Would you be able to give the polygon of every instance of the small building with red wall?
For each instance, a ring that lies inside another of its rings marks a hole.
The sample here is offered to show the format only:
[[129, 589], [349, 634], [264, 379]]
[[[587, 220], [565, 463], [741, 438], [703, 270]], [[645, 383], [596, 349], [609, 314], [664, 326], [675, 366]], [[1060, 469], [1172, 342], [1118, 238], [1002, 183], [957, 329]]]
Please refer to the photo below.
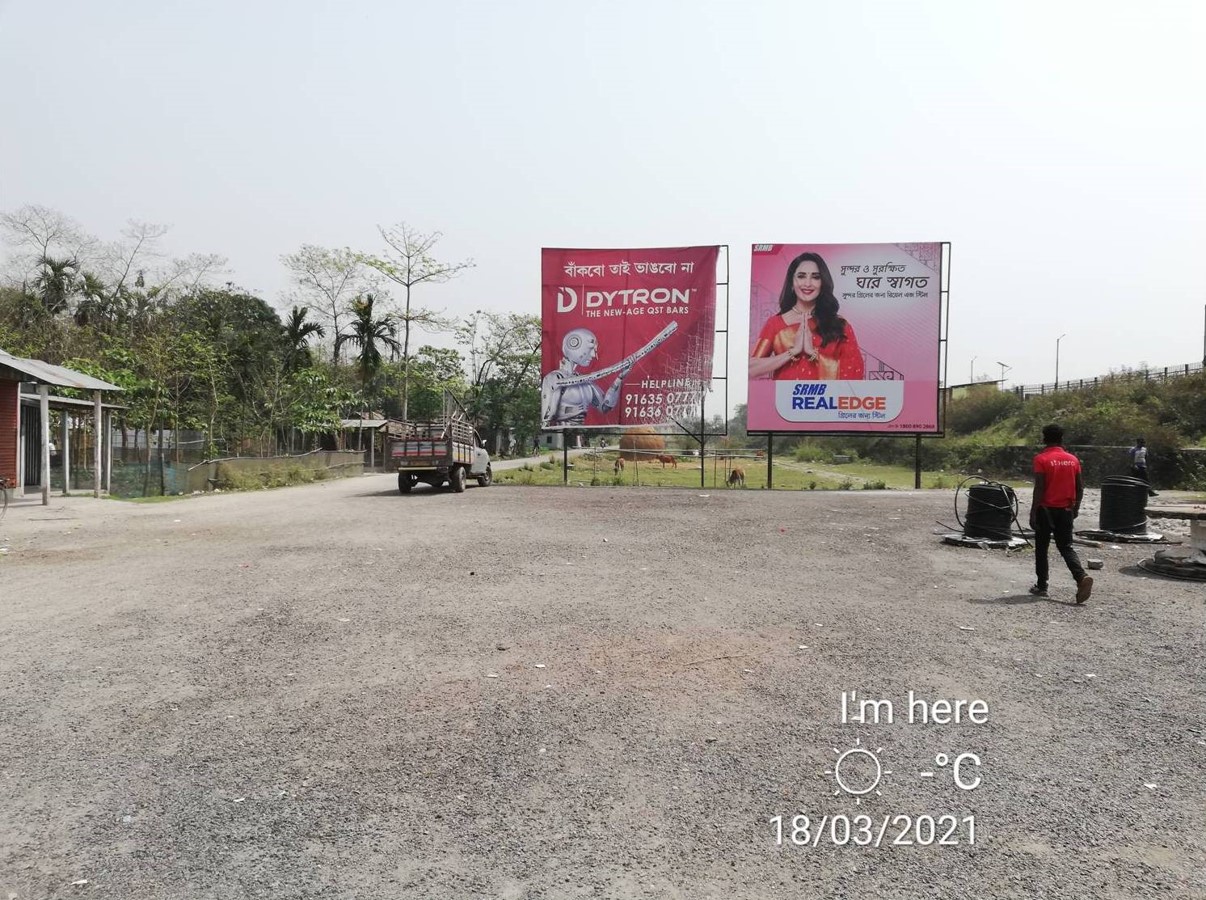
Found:
[[[16, 357], [0, 349], [0, 476], [8, 487], [9, 496], [22, 495], [29, 486], [40, 488], [44, 504], [49, 503], [50, 442], [49, 427], [49, 412], [53, 407], [77, 413], [90, 408], [93, 413], [95, 433], [99, 438], [95, 443], [95, 495], [100, 497], [102, 464], [102, 439], [111, 433], [108, 421], [112, 410], [106, 410], [101, 400], [103, 392], [122, 390], [117, 386], [67, 368], [35, 360]], [[91, 404], [78, 400], [50, 396], [51, 386], [91, 392], [94, 399]], [[22, 393], [21, 384], [31, 384], [37, 387], [37, 396]], [[65, 478], [64, 489], [69, 485]]]
[[18, 471], [17, 458], [19, 443], [19, 396], [20, 382], [0, 376], [0, 479], [11, 488], [16, 488]]

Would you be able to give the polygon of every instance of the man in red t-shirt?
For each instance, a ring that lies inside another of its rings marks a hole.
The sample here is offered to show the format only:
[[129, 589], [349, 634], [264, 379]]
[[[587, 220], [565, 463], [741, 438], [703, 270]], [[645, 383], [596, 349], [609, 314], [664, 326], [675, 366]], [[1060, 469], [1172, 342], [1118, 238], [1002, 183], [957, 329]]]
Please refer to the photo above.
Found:
[[1063, 449], [1063, 428], [1051, 423], [1043, 429], [1044, 450], [1034, 457], [1033, 468], [1035, 476], [1034, 495], [1030, 513], [1030, 526], [1035, 532], [1036, 570], [1037, 581], [1029, 593], [1039, 596], [1047, 596], [1048, 580], [1048, 553], [1050, 541], [1053, 536], [1057, 547], [1077, 584], [1076, 601], [1079, 605], [1090, 597], [1094, 579], [1086, 574], [1072, 545], [1074, 519], [1078, 516], [1083, 494], [1083, 483], [1080, 463], [1076, 456]]

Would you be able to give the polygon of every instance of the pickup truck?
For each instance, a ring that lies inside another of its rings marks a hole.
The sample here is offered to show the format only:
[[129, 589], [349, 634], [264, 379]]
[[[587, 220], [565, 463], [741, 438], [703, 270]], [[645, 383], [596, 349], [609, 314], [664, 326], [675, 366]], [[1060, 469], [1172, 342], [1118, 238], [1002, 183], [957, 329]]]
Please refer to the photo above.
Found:
[[468, 477], [475, 477], [480, 486], [488, 486], [492, 481], [490, 458], [473, 426], [465, 419], [458, 416], [436, 421], [398, 423], [390, 432], [390, 457], [398, 470], [398, 490], [405, 495], [420, 481], [437, 488], [447, 484], [454, 492], [464, 492]]

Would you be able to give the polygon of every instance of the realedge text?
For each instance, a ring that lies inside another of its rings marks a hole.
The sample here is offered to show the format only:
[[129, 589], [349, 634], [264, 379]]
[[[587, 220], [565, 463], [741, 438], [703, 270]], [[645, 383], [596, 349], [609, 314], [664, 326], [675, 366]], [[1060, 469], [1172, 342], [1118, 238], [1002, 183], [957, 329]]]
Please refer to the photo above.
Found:
[[801, 382], [796, 384], [791, 400], [791, 409], [796, 410], [853, 410], [884, 411], [886, 407], [886, 396], [828, 396], [828, 383]]

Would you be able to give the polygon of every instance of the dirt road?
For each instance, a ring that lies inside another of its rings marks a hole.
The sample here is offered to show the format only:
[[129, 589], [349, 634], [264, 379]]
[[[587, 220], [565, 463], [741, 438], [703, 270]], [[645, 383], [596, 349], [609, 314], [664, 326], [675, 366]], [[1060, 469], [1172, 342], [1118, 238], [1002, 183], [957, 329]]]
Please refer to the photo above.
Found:
[[[1151, 579], [1133, 567], [1147, 550], [1105, 547], [1096, 596], [1079, 608], [1056, 557], [1051, 600], [1031, 598], [1032, 555], [944, 547], [931, 533], [935, 519], [949, 520], [952, 492], [798, 492], [471, 487], [461, 496], [422, 489], [400, 498], [391, 476], [146, 505], [74, 498], [12, 509], [0, 525], [0, 577], [0, 898], [400, 898], [1206, 897], [1206, 735], [1202, 660], [1205, 586]], [[919, 701], [983, 700], [987, 721], [921, 725]], [[880, 722], [840, 722], [845, 691], [848, 718], [873, 699]]]

